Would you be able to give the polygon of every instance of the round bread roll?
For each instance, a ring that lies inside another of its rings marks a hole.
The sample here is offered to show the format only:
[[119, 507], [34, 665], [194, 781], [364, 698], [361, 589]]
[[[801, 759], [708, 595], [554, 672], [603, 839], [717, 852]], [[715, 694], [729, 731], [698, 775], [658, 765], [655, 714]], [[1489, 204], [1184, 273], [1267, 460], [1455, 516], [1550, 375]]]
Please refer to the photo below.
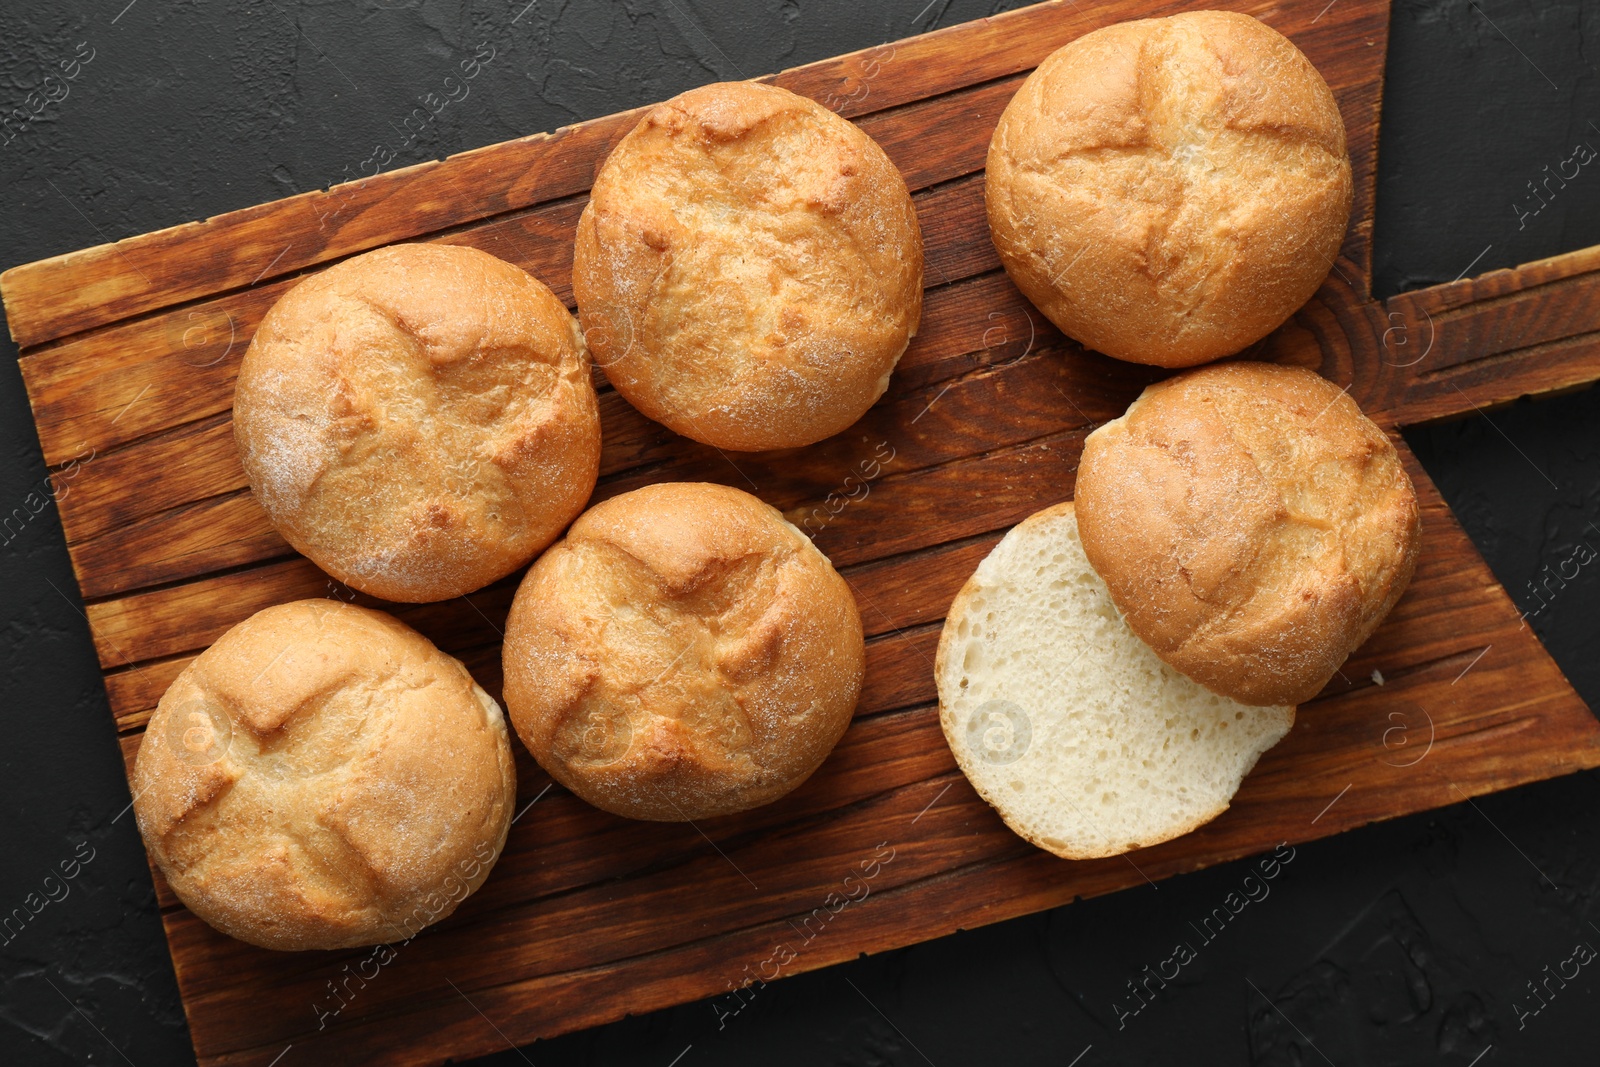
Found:
[[148, 851], [184, 905], [211, 925], [243, 942], [278, 950], [338, 949], [404, 940], [449, 914], [486, 879], [504, 844], [515, 800], [515, 775], [507, 727], [499, 708], [459, 662], [389, 615], [328, 600], [305, 600], [264, 609], [228, 631], [177, 676], [149, 721], [132, 776], [135, 814]]
[[749, 451], [806, 445], [848, 428], [880, 397], [921, 318], [923, 241], [906, 183], [880, 147], [856, 126], [809, 99], [770, 85], [734, 81], [697, 88], [656, 107], [617, 145], [598, 175], [577, 230], [573, 285], [587, 341], [614, 387], [641, 412], [685, 436], [724, 449]]
[[1240, 351], [1275, 329], [1315, 293], [1339, 252], [1352, 204], [1352, 178], [1341, 114], [1324, 79], [1290, 41], [1250, 16], [1233, 12], [1199, 11], [1107, 26], [1058, 49], [1028, 78], [1001, 116], [987, 158], [986, 198], [993, 243], [1019, 289], [1065, 333], [1088, 347], [1120, 359], [1168, 367], [1186, 367]]
[[348, 586], [391, 601], [423, 602], [452, 598], [482, 587], [528, 563], [583, 509], [597, 478], [601, 427], [584, 344], [573, 318], [545, 286], [520, 269], [470, 247], [407, 243], [360, 255], [297, 284], [271, 308], [257, 331], [239, 371], [233, 414], [236, 443], [252, 490], [277, 529], [291, 545]]
[[1260, 755], [1285, 736], [1295, 720], [1293, 707], [1251, 708], [1212, 692], [1167, 666], [1128, 628], [1083, 552], [1071, 501], [1032, 515], [1006, 535], [966, 583], [948, 613], [935, 660], [941, 725], [959, 765], [975, 789], [1018, 835], [1057, 855], [1078, 860], [1115, 855], [1185, 834], [1221, 814]]
[[819, 550], [774, 509], [743, 491], [708, 483], [662, 483], [624, 494], [593, 507], [527, 572], [505, 627], [504, 666], [507, 707], [520, 738], [553, 778], [596, 807], [637, 820], [682, 821], [736, 812], [773, 801], [795, 788], [814, 772], [850, 725], [864, 671], [863, 630], [850, 589]]
[[1420, 517], [1414, 489], [1392, 444], [1346, 393], [1309, 370], [1254, 362], [1233, 362], [1197, 369], [1148, 387], [1122, 417], [1088, 435], [1077, 476], [1077, 511], [1084, 550], [1132, 628], [1165, 662], [1224, 696], [1255, 705], [1300, 704], [1314, 697], [1392, 608], [1412, 577], [1420, 540]]

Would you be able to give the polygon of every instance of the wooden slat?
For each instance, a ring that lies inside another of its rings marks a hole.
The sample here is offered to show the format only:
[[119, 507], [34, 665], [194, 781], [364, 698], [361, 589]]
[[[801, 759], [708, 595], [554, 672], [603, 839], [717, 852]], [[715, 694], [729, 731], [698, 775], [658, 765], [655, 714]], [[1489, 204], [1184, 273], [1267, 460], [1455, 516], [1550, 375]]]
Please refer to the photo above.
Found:
[[[1430, 373], [1481, 359], [1600, 331], [1600, 271], [1593, 271], [1538, 286], [1424, 315], [1416, 330], [1432, 343], [1436, 351], [1418, 354]], [[1411, 301], [1420, 311], [1428, 306], [1423, 299]], [[1400, 306], [1400, 301], [1391, 301], [1390, 308]]]
[[1481, 275], [1423, 289], [1408, 291], [1391, 296], [1385, 303], [1388, 310], [1419, 311], [1426, 306], [1434, 315], [1473, 304], [1483, 305], [1500, 298], [1544, 287], [1568, 279], [1600, 271], [1600, 246], [1593, 246], [1560, 254], [1517, 266], [1513, 269], [1496, 269]]
[[1436, 374], [1419, 374], [1398, 403], [1385, 414], [1395, 422], [1408, 424], [1484, 410], [1527, 396], [1551, 393], [1586, 385], [1600, 378], [1600, 335], [1591, 334], [1552, 342], [1529, 349], [1471, 361]]
[[1409, 423], [1502, 404], [1522, 396], [1571, 388], [1600, 379], [1600, 250], [1597, 246], [1429, 289], [1399, 294], [1385, 302], [1386, 337], [1381, 339], [1381, 359], [1392, 367], [1393, 418]]

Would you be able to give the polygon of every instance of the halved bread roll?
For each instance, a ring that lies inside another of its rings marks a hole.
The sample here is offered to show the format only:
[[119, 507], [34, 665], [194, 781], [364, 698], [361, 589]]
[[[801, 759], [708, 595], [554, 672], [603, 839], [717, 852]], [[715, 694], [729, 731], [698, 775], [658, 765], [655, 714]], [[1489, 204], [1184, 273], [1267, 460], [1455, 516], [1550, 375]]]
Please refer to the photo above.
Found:
[[1147, 387], [1123, 415], [1087, 436], [1076, 477], [1075, 506], [1084, 552], [1133, 630], [1165, 661], [1198, 683], [1245, 704], [1268, 706], [1301, 704], [1314, 699], [1396, 605], [1414, 573], [1421, 544], [1420, 513], [1413, 485], [1393, 443], [1346, 392], [1307, 368], [1236, 360], [1188, 371]]
[[1061, 857], [1080, 859], [1111, 856], [1164, 841], [1193, 830], [1222, 813], [1259, 756], [1286, 735], [1294, 720], [1293, 707], [1251, 707], [1217, 695], [1164, 663], [1126, 624], [1082, 549], [1071, 501], [1038, 512], [1011, 530], [981, 564], [953, 603], [941, 635], [936, 666], [942, 728], [962, 770], [978, 792], [1019, 836]]

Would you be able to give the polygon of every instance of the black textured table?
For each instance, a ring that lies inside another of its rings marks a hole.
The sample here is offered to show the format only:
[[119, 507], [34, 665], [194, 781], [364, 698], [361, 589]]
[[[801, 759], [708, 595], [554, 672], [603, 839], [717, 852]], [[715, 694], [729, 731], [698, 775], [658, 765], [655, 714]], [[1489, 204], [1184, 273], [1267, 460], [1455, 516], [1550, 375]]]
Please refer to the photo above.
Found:
[[[1346, 834], [1277, 856], [1242, 862], [766, 986], [734, 1016], [701, 1003], [504, 1053], [496, 1064], [708, 1064], [1236, 1064], [1594, 1063], [1600, 1056], [1600, 908], [1600, 775], [1589, 773]], [[381, 146], [398, 166], [658, 100], [705, 81], [760, 74], [1015, 6], [951, 0], [867, 4], [830, 0], [430, 3], [425, 0], [235, 0], [214, 4], [7, 2], [0, 20], [0, 162], [0, 268], [354, 178]], [[10, 343], [0, 364], [0, 662], [8, 743], [0, 746], [5, 813], [0, 890], [0, 1064], [191, 1063], [189, 1045], [99, 677]], [[1600, 4], [1397, 0], [1391, 32], [1380, 157], [1374, 288], [1380, 296], [1600, 242], [1600, 167], [1552, 182], [1579, 144], [1600, 148], [1600, 85], [1593, 64]], [[1600, 706], [1600, 389], [1409, 432], [1408, 438], [1490, 564], [1586, 701]], [[472, 90], [416, 134], [394, 125], [483, 39], [505, 42]], [[1250, 900], [1171, 982], [1150, 982], [1191, 927], [1244, 885]]]

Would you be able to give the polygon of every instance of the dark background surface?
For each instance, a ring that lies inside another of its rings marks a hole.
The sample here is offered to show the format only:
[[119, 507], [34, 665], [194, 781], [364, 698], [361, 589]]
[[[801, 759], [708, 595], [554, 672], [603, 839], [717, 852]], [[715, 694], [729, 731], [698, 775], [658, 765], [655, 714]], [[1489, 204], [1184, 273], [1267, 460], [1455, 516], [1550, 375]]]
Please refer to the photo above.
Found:
[[[725, 1021], [703, 1002], [508, 1052], [483, 1063], [698, 1065], [1231, 1064], [1594, 1064], [1600, 1057], [1600, 965], [1588, 965], [1540, 1010], [1524, 985], [1600, 939], [1600, 774], [1590, 772], [1301, 846], [1254, 902], [1144, 1010], [1119, 1022], [1113, 1003], [1133, 1004], [1125, 988], [1256, 867], [1248, 860], [776, 983]], [[648, 103], [711, 80], [761, 74], [1019, 5], [984, 0], [526, 1], [284, 0], [6, 2], [0, 10], [0, 111], [17, 106], [84, 43], [95, 51], [62, 98], [0, 152], [0, 268], [344, 181], [379, 143], [399, 143], [393, 125], [483, 40], [499, 50], [465, 102], [449, 107], [393, 167]], [[0, 912], [20, 903], [60, 861], [92, 855], [69, 891], [0, 951], [0, 1064], [192, 1063], [175, 985], [100, 681], [55, 511], [47, 507], [0, 550], [0, 652], [5, 740], [0, 746]], [[1585, 142], [1600, 149], [1600, 1], [1402, 0], [1394, 5], [1380, 156], [1375, 272], [1379, 296], [1600, 242], [1600, 162], [1585, 168], [1536, 214], [1529, 186]], [[1585, 540], [1600, 550], [1600, 389], [1409, 431], [1409, 439], [1511, 596], [1528, 612], [1540, 606], [1528, 584]], [[1600, 707], [1600, 563], [1591, 564], [1529, 621], [1590, 705]], [[0, 351], [0, 513], [8, 513], [46, 478], [10, 341]]]

